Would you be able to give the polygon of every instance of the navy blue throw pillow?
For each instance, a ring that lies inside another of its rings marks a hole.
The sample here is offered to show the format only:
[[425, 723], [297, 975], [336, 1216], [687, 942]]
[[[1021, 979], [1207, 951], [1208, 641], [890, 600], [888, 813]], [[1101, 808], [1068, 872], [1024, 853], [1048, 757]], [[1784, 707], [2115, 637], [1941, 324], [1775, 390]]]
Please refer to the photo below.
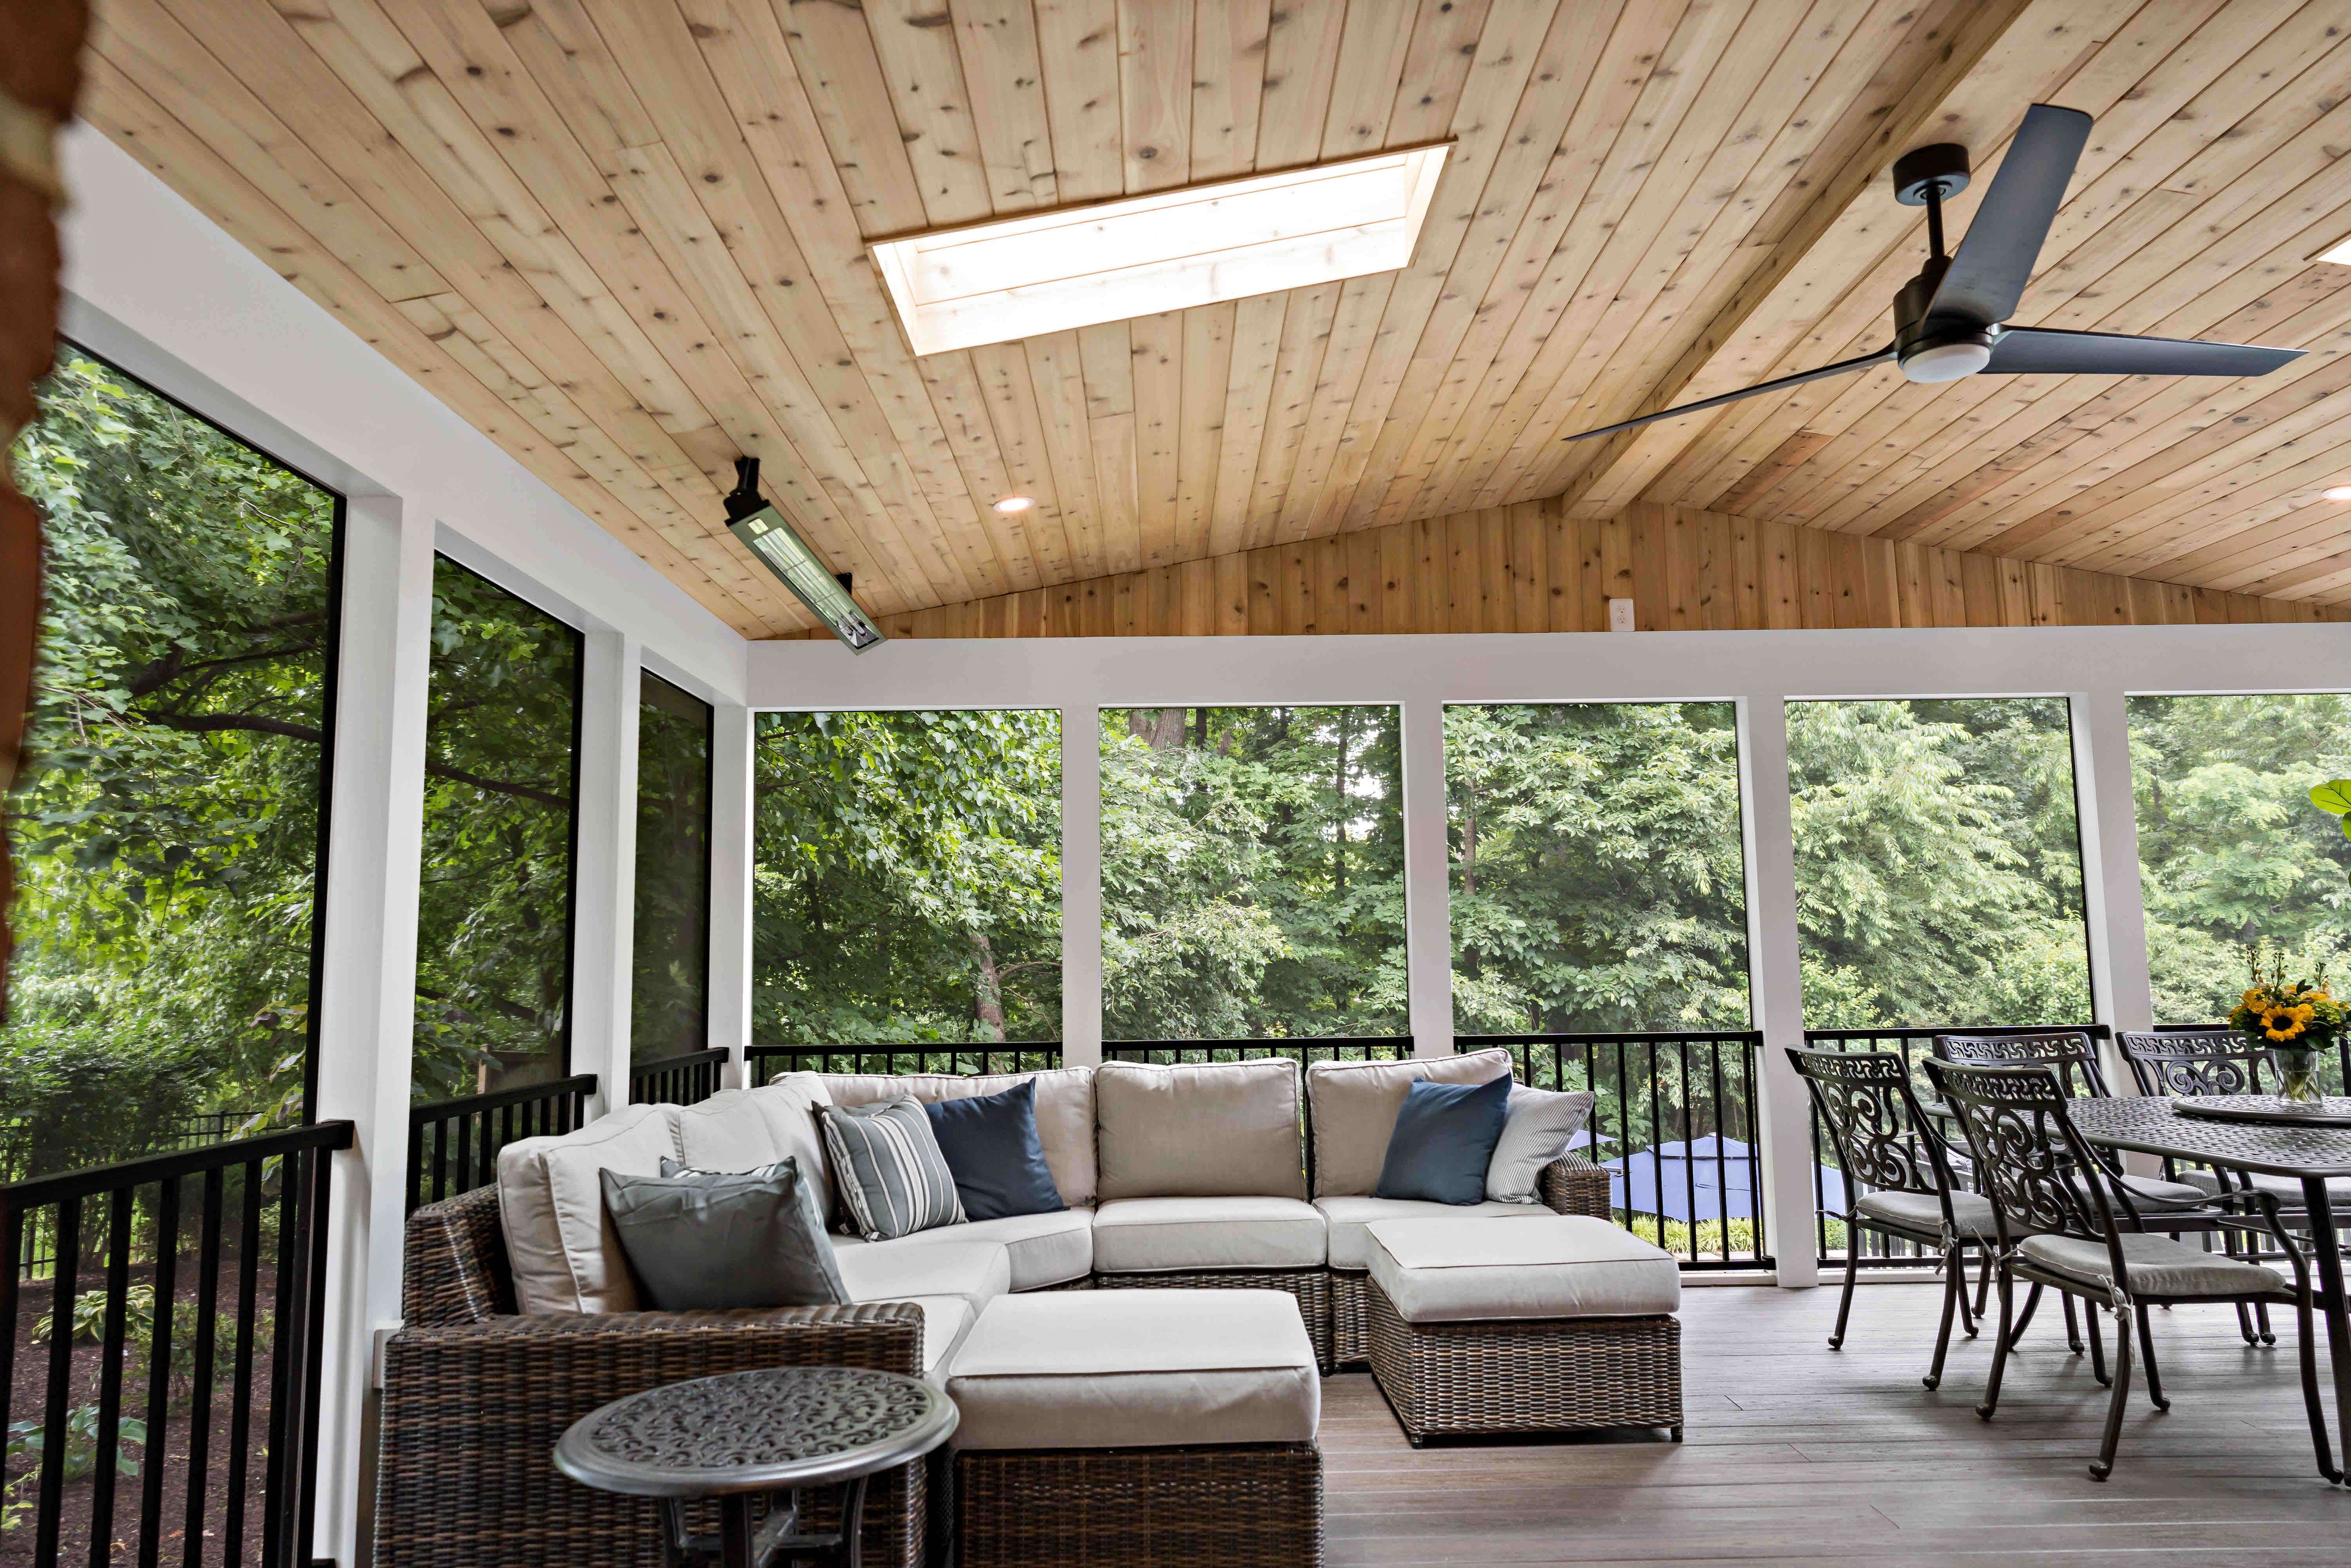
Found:
[[1455, 1205], [1477, 1205], [1485, 1199], [1488, 1167], [1505, 1124], [1512, 1079], [1505, 1076], [1482, 1084], [1459, 1085], [1417, 1081], [1410, 1085], [1389, 1142], [1374, 1196], [1381, 1198], [1426, 1200]]
[[968, 1220], [974, 1221], [1066, 1209], [1043, 1156], [1035, 1118], [1035, 1084], [1029, 1080], [997, 1094], [928, 1103], [925, 1108]]

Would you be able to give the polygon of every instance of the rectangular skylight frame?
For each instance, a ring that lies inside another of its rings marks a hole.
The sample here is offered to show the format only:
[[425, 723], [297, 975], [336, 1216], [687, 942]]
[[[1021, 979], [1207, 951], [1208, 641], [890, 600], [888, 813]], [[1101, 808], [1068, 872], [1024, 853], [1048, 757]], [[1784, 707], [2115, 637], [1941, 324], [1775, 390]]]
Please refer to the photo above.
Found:
[[2351, 237], [2346, 237], [2311, 257], [2313, 261], [2342, 266], [2351, 266]]
[[917, 355], [927, 355], [1399, 269], [1408, 265], [1450, 145], [1442, 143], [979, 224], [872, 244], [868, 248]]

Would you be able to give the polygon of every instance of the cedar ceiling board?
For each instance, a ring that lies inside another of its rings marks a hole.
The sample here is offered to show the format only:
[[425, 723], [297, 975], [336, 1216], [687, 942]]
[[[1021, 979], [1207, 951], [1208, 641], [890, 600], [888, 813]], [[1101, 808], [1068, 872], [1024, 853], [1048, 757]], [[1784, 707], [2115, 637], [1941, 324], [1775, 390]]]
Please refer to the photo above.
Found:
[[[770, 492], [880, 617], [1565, 494], [1588, 515], [1642, 498], [1929, 544], [1982, 545], [2069, 568], [2204, 571], [2308, 596], [2351, 598], [2309, 487], [2351, 468], [2351, 391], [2336, 361], [2351, 296], [2307, 258], [2351, 225], [2351, 45], [2334, 5], [2275, 0], [876, 0], [861, 7], [772, 0], [106, 0], [99, 28], [113, 110], [95, 117], [214, 217], [489, 435], [748, 635], [807, 625], [796, 603], [723, 530], [717, 504], [738, 451], [762, 455]], [[917, 360], [863, 251], [874, 237], [1443, 139], [1453, 147], [1412, 264], [1395, 274]], [[1885, 199], [1892, 140], [1968, 142], [1979, 179], [1949, 211], [1960, 234], [2026, 101], [2074, 103], [2099, 121], [2019, 319], [2073, 328], [2241, 337], [2316, 350], [2277, 378], [2216, 384], [2063, 377], [1918, 391], [1882, 371], [1571, 449], [1572, 429], [1876, 346], [1892, 290], [1917, 267], [1920, 216]], [[1874, 594], [1904, 617], [1932, 612], [1925, 565], [1881, 551], [1853, 556], [1810, 618]], [[2063, 575], [2016, 579], [2020, 613], [2072, 614]], [[1134, 600], [1033, 612], [1148, 620], [1169, 576]], [[1335, 591], [1293, 572], [1298, 616]], [[1533, 591], [1509, 553], [1498, 603]], [[991, 503], [1016, 489], [1040, 505], [1008, 519]]]

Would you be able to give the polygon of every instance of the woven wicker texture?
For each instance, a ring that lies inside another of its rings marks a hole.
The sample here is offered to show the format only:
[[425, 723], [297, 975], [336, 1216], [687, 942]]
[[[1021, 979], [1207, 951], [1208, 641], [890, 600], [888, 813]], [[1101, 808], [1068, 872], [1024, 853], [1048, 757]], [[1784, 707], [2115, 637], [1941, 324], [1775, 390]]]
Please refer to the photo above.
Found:
[[492, 1185], [416, 1210], [408, 1218], [404, 1238], [402, 1321], [412, 1326], [482, 1322], [517, 1311], [505, 1247], [496, 1188]]
[[[923, 1326], [919, 1309], [908, 1303], [670, 1313], [513, 1316], [448, 1322], [482, 1301], [496, 1264], [484, 1262], [481, 1215], [487, 1212], [487, 1246], [499, 1249], [495, 1205], [474, 1194], [416, 1211], [408, 1228], [409, 1303], [444, 1318], [416, 1317], [388, 1343], [378, 1477], [375, 1562], [383, 1568], [653, 1568], [662, 1561], [656, 1511], [652, 1502], [595, 1491], [558, 1476], [549, 1458], [565, 1429], [580, 1416], [626, 1394], [716, 1374], [783, 1365], [846, 1365], [918, 1375]], [[924, 1467], [917, 1463], [872, 1478], [862, 1540], [867, 1562], [896, 1568], [919, 1568], [925, 1531]], [[829, 1493], [812, 1511], [819, 1525], [833, 1503]]]
[[1670, 1316], [1413, 1324], [1405, 1322], [1375, 1282], [1366, 1282], [1371, 1364], [1376, 1380], [1411, 1438], [1445, 1434], [1568, 1430], [1620, 1427], [1682, 1427], [1683, 1418], [1678, 1320]]
[[1319, 1568], [1323, 1560], [1322, 1458], [1315, 1445], [1056, 1451], [967, 1451], [956, 1458], [956, 1487], [961, 1568]]
[[1332, 1326], [1332, 1276], [1326, 1269], [1295, 1270], [1242, 1270], [1099, 1274], [1092, 1277], [1095, 1289], [1259, 1289], [1284, 1291], [1297, 1299], [1319, 1368], [1326, 1372], [1333, 1366]]
[[1588, 1216], [1606, 1219], [1612, 1217], [1609, 1171], [1577, 1155], [1567, 1155], [1545, 1166], [1539, 1176], [1538, 1193], [1545, 1205], [1560, 1214]]

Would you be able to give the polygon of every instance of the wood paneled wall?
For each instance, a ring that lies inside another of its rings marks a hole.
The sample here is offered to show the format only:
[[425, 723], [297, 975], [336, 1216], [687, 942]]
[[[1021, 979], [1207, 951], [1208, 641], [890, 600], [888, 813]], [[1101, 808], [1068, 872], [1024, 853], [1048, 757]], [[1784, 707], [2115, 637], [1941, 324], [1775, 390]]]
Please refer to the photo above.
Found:
[[1577, 520], [1544, 500], [1302, 541], [884, 618], [889, 636], [939, 638], [1606, 631], [1608, 599], [1633, 599], [1637, 630], [1698, 630], [2294, 622], [2351, 619], [2351, 608], [2241, 595], [1641, 502], [1610, 519]]

